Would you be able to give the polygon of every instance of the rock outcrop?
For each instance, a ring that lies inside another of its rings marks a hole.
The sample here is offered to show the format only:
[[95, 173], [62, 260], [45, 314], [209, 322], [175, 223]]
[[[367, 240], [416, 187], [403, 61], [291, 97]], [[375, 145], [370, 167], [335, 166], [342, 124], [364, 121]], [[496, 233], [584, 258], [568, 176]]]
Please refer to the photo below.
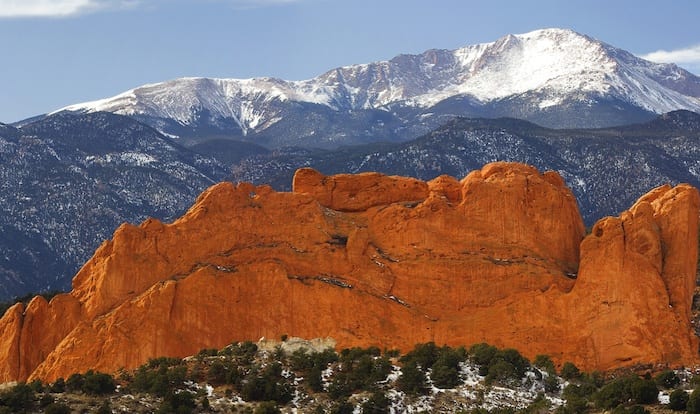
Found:
[[340, 347], [373, 345], [407, 350], [420, 341], [454, 345], [482, 342], [517, 348], [527, 356], [550, 354], [559, 363], [569, 359], [584, 369], [608, 369], [640, 363], [690, 364], [696, 362], [698, 343], [691, 326], [690, 314], [696, 266], [699, 197], [696, 189], [685, 185], [656, 188], [618, 218], [602, 218], [587, 237], [574, 197], [556, 172], [541, 173], [528, 165], [494, 162], [458, 181], [445, 175], [426, 183], [410, 178], [365, 174], [326, 177], [308, 168], [297, 171], [292, 193], [278, 193], [266, 186], [222, 183], [209, 188], [183, 217], [169, 225], [151, 219], [138, 226], [123, 224], [74, 277], [72, 291], [46, 302], [37, 297], [25, 307], [16, 304], [0, 321], [0, 381], [35, 379], [52, 380], [89, 369], [108, 371], [135, 367], [155, 356], [188, 356], [205, 347], [221, 347], [233, 341], [279, 338], [283, 334], [305, 338], [332, 337]]

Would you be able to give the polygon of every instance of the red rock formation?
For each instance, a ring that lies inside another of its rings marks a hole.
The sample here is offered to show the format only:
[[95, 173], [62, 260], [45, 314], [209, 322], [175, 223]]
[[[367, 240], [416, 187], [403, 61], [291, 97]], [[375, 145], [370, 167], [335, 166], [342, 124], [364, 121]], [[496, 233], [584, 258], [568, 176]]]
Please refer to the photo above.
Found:
[[405, 177], [391, 176], [387, 177], [381, 174], [372, 172], [355, 175], [343, 174], [327, 177], [310, 168], [304, 168], [297, 171], [293, 179], [293, 192], [311, 194], [321, 205], [335, 210], [348, 212], [353, 211], [365, 211], [371, 207], [385, 205], [405, 201], [422, 201], [429, 195], [428, 186], [425, 182], [415, 179]]
[[689, 321], [697, 255], [698, 193], [691, 186], [661, 187], [649, 193], [619, 218], [602, 219], [587, 238], [574, 198], [557, 174], [514, 163], [493, 163], [459, 181], [445, 175], [426, 183], [414, 179], [367, 174], [326, 177], [308, 168], [296, 172], [293, 193], [278, 193], [263, 185], [221, 183], [204, 192], [186, 215], [169, 225], [151, 219], [138, 226], [122, 225], [73, 279], [73, 290], [47, 303], [41, 299], [11, 308], [0, 321], [0, 380], [54, 379], [92, 368], [107, 371], [136, 367], [152, 356], [188, 356], [205, 347], [221, 347], [233, 341], [282, 336], [335, 338], [339, 347], [374, 345], [407, 350], [419, 342], [431, 341], [453, 345], [485, 342], [518, 348], [528, 357], [547, 352], [557, 361], [571, 360], [584, 369], [606, 369], [644, 362], [691, 363], [696, 361], [697, 343]]

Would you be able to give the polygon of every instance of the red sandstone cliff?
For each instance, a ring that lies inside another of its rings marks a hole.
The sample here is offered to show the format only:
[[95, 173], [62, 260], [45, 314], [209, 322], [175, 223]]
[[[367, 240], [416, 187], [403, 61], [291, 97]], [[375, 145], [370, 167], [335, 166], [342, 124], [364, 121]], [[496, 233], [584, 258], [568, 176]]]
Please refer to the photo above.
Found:
[[187, 356], [205, 347], [221, 347], [235, 340], [254, 340], [286, 334], [302, 337], [333, 337], [341, 347], [358, 345], [408, 349], [418, 342], [432, 341], [454, 345], [482, 342], [518, 348], [529, 357], [545, 352], [558, 361], [571, 360], [584, 369], [606, 369], [643, 362], [695, 363], [699, 346], [689, 323], [697, 254], [698, 192], [690, 186], [656, 188], [618, 218], [602, 218], [584, 240], [584, 227], [572, 195], [558, 175], [520, 164], [494, 162], [458, 181], [446, 175], [426, 183], [414, 179], [373, 174], [325, 176], [307, 168], [297, 172], [292, 193], [278, 193], [265, 186], [221, 183], [204, 192], [186, 215], [169, 225], [151, 219], [138, 226], [122, 225], [75, 276], [71, 293], [57, 296], [49, 303], [37, 297], [25, 308], [17, 304], [0, 319], [0, 381], [40, 378], [48, 381], [92, 368], [104, 371], [135, 367], [155, 356]]

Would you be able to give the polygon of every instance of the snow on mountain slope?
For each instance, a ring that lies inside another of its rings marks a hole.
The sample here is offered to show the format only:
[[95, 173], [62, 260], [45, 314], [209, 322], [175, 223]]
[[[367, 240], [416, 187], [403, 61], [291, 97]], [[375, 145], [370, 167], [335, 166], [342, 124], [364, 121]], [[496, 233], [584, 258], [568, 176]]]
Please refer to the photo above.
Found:
[[423, 105], [430, 105], [452, 96], [462, 94], [471, 95], [482, 101], [487, 102], [533, 91], [541, 92], [544, 99], [538, 104], [542, 108], [560, 103], [566, 98], [576, 94], [595, 94], [614, 97], [656, 113], [668, 112], [680, 108], [697, 111], [700, 107], [700, 94], [687, 95], [663, 85], [662, 74], [672, 73], [676, 78], [688, 78], [700, 87], [700, 79], [674, 65], [652, 63], [636, 57], [629, 53], [569, 30], [547, 29], [520, 35], [508, 35], [492, 43], [466, 47], [453, 52], [461, 68], [459, 75], [450, 86], [431, 91], [415, 98]]
[[539, 89], [550, 89], [563, 95], [576, 91], [596, 91], [603, 92], [604, 86], [602, 73], [614, 71], [613, 64], [600, 50], [600, 45], [572, 32], [550, 30], [534, 32], [518, 36], [510, 35], [483, 47], [469, 47], [458, 50], [464, 70], [463, 78], [441, 94], [451, 95], [459, 93], [473, 95], [484, 102]]
[[186, 126], [231, 124], [240, 129], [241, 136], [262, 131], [283, 119], [293, 103], [322, 105], [337, 112], [378, 109], [392, 111], [398, 108], [429, 108], [449, 98], [467, 96], [474, 105], [497, 104], [499, 100], [528, 95], [528, 104], [544, 109], [571, 102], [594, 105], [598, 99], [622, 102], [644, 111], [660, 113], [683, 109], [700, 112], [700, 78], [671, 64], [659, 64], [646, 61], [627, 52], [573, 31], [561, 29], [545, 29], [519, 35], [508, 35], [494, 42], [469, 46], [455, 50], [430, 50], [418, 55], [400, 55], [390, 60], [337, 68], [315, 78], [301, 81], [288, 81], [271, 78], [235, 79], [185, 78], [141, 86], [111, 98], [69, 106], [61, 110], [93, 112], [104, 111], [144, 118], [155, 127], [168, 132], [164, 120]]
[[187, 126], [196, 120], [197, 110], [204, 109], [222, 119], [232, 118], [244, 131], [258, 127], [264, 120], [264, 114], [256, 107], [275, 99], [283, 102], [288, 100], [329, 105], [329, 94], [309, 82], [292, 82], [269, 78], [241, 79], [183, 78], [160, 83], [145, 85], [110, 98], [69, 106], [60, 110], [93, 112], [104, 111], [130, 116], [135, 115], [146, 115], [156, 118], [170, 119]]

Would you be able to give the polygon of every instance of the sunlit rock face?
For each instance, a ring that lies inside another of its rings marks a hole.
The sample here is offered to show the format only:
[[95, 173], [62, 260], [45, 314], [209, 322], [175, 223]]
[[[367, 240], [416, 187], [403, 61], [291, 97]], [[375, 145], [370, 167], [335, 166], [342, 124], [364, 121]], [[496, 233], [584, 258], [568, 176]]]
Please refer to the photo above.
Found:
[[574, 197], [558, 174], [515, 163], [491, 163], [460, 180], [445, 175], [428, 182], [373, 173], [326, 176], [308, 168], [296, 172], [292, 192], [276, 192], [266, 186], [220, 183], [205, 191], [185, 215], [169, 225], [150, 219], [138, 226], [124, 224], [96, 252], [73, 279], [73, 290], [47, 302], [37, 297], [25, 307], [16, 304], [0, 321], [0, 380], [53, 379], [92, 369], [109, 372], [138, 366], [154, 356], [189, 356], [203, 348], [222, 347], [233, 341], [289, 336], [334, 338], [339, 348], [372, 345], [409, 350], [417, 343], [430, 341], [455, 346], [483, 342], [516, 348], [529, 357], [548, 353], [556, 362], [572, 361], [582, 368], [604, 370], [641, 363], [689, 364], [696, 361], [698, 345], [691, 328], [690, 314], [697, 256], [698, 190], [684, 185], [654, 189], [618, 218], [603, 218], [587, 237]]

